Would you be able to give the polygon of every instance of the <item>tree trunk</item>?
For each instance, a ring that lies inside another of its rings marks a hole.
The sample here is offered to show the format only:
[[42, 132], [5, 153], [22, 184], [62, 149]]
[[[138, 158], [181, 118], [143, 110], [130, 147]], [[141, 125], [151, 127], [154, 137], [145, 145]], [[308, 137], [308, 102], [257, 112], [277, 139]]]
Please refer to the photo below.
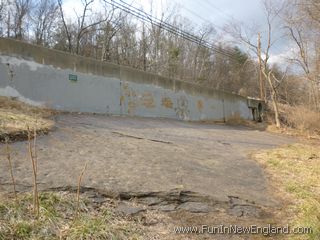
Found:
[[274, 110], [275, 116], [276, 127], [279, 128], [281, 127], [280, 119], [279, 116], [279, 112], [277, 100], [276, 94], [272, 91], [271, 97]]
[[277, 99], [277, 93], [275, 87], [272, 82], [271, 77], [272, 71], [269, 71], [267, 75], [264, 71], [264, 74], [267, 79], [270, 86], [271, 92], [271, 98], [274, 111], [275, 115], [275, 117], [276, 127], [279, 128], [281, 127], [280, 119], [279, 115], [279, 111]]

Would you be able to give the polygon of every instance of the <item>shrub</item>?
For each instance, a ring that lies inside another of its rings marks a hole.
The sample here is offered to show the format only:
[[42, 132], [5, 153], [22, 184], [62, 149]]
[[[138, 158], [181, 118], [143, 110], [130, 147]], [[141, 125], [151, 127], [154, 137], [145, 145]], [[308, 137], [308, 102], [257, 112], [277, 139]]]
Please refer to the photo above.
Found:
[[294, 107], [286, 107], [287, 109], [282, 114], [286, 123], [289, 127], [297, 129], [301, 131], [301, 132], [305, 132], [309, 134], [320, 134], [320, 113], [318, 112], [312, 111], [308, 109], [301, 106], [296, 106]]

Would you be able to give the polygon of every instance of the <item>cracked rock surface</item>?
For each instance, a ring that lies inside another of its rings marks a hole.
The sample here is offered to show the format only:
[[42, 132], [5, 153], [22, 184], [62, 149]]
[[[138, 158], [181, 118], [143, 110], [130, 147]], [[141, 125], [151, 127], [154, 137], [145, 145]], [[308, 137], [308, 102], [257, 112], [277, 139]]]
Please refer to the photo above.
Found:
[[[263, 171], [255, 162], [248, 157], [249, 151], [275, 147], [282, 144], [292, 143], [294, 139], [241, 127], [183, 122], [174, 120], [127, 117], [116, 117], [93, 115], [64, 114], [57, 117], [57, 129], [46, 136], [39, 136], [37, 142], [38, 170], [39, 189], [51, 189], [76, 188], [78, 177], [86, 161], [88, 165], [83, 177], [82, 187], [89, 189], [94, 189], [101, 194], [94, 200], [98, 203], [104, 202], [106, 198], [114, 197], [124, 201], [135, 199], [149, 208], [168, 212], [182, 210], [194, 213], [205, 213], [214, 212], [221, 208], [230, 214], [238, 217], [249, 216], [259, 217], [262, 213], [264, 207], [277, 207], [278, 203], [269, 193]], [[27, 142], [17, 142], [10, 145], [13, 151], [12, 158], [18, 191], [30, 190], [32, 185], [32, 170], [27, 150]], [[0, 164], [0, 192], [6, 192], [11, 191], [9, 172], [3, 149], [5, 145], [0, 145], [1, 149]], [[132, 208], [124, 205], [118, 210], [127, 213], [135, 213], [144, 210]]]

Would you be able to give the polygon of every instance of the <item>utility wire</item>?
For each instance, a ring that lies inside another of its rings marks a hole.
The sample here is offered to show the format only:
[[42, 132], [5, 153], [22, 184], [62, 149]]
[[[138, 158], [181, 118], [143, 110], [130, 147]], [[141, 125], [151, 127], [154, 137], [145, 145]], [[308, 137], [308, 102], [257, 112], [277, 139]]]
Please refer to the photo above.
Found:
[[182, 8], [196, 17], [206, 23], [208, 22], [213, 26], [218, 29], [223, 30], [223, 28], [211, 22], [210, 20], [203, 17], [192, 10], [184, 6], [181, 6], [181, 8]]
[[225, 13], [220, 8], [215, 5], [210, 1], [208, 0], [204, 0], [204, 1], [208, 6], [212, 7], [212, 9], [216, 10], [220, 16], [224, 17], [227, 21], [228, 20], [235, 18], [232, 15]]
[[230, 55], [232, 55], [228, 57], [233, 57], [231, 56], [235, 54], [234, 53], [226, 50], [222, 50], [222, 49], [209, 43], [208, 42], [203, 40], [198, 37], [180, 29], [178, 29], [178, 28], [155, 17], [127, 3], [122, 0], [120, 0], [122, 3], [126, 5], [129, 9], [133, 9], [146, 16], [153, 21], [159, 23], [163, 26], [163, 25], [170, 28], [172, 30], [176, 30], [174, 31], [180, 32], [185, 36], [187, 36], [195, 40], [197, 44], [199, 44], [207, 48], [215, 50], [216, 52], [218, 51], [223, 54], [222, 52], [223, 52]]
[[130, 14], [143, 21], [154, 25], [160, 28], [162, 28], [169, 32], [185, 39], [189, 41], [211, 50], [215, 52], [228, 57], [233, 60], [236, 60], [234, 53], [230, 51], [228, 51], [212, 44], [194, 35], [180, 29], [153, 16], [121, 0], [118, 2], [113, 0], [107, 1], [109, 0], [103, 0], [107, 3], [118, 8], [123, 11]]

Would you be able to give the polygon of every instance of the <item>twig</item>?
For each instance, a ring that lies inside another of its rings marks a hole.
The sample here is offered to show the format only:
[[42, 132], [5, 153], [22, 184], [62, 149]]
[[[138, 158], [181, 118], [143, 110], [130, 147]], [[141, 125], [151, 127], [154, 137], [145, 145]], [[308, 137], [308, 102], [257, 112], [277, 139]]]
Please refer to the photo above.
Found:
[[[33, 174], [33, 181], [34, 185], [33, 192], [33, 200], [34, 212], [37, 218], [39, 217], [39, 200], [37, 184], [37, 176], [36, 161], [34, 156], [33, 149], [31, 141], [31, 132], [29, 126], [27, 126], [28, 134], [28, 147], [30, 159], [32, 164]], [[34, 143], [35, 145], [35, 142]]]
[[33, 159], [35, 160], [35, 169], [37, 174], [38, 172], [38, 168], [37, 153], [36, 145], [37, 135], [37, 119], [35, 124], [33, 136], [34, 137], [33, 142], [33, 157], [34, 155]]
[[82, 170], [79, 176], [78, 181], [77, 196], [77, 207], [76, 216], [80, 215], [79, 214], [80, 204], [80, 188], [83, 176], [85, 171], [87, 167], [87, 162], [86, 162], [83, 169]]
[[10, 173], [13, 186], [15, 200], [17, 203], [17, 199], [16, 184], [15, 179], [13, 173], [12, 163], [11, 158], [11, 153], [7, 137], [5, 141], [6, 142], [6, 146], [7, 160], [8, 160]]

